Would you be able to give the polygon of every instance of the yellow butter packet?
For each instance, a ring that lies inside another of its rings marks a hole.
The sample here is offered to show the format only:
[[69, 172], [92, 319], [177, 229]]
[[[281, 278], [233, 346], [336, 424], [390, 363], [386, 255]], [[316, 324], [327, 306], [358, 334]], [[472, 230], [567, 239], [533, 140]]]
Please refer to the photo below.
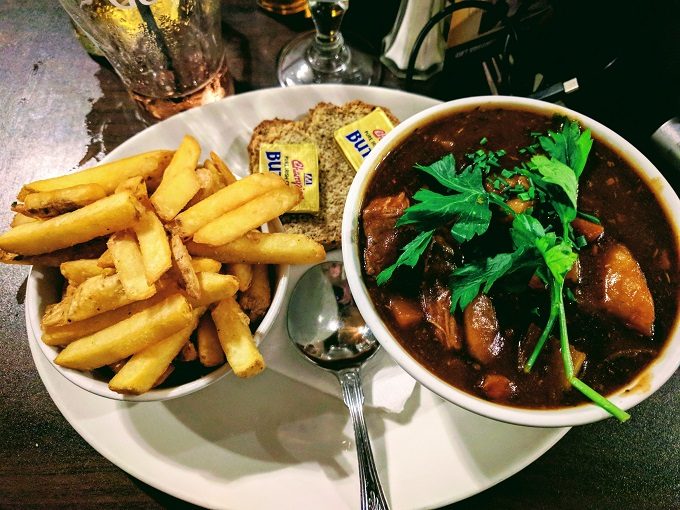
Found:
[[349, 162], [357, 171], [364, 160], [379, 141], [394, 127], [392, 123], [385, 113], [381, 108], [376, 108], [372, 112], [358, 120], [347, 125], [337, 130], [334, 135], [336, 141]]
[[259, 166], [258, 170], [260, 173], [271, 172], [281, 176], [285, 181], [298, 187], [303, 192], [303, 200], [289, 212], [306, 213], [314, 213], [319, 212], [319, 179], [317, 146], [313, 143], [291, 144], [262, 143], [260, 147]]

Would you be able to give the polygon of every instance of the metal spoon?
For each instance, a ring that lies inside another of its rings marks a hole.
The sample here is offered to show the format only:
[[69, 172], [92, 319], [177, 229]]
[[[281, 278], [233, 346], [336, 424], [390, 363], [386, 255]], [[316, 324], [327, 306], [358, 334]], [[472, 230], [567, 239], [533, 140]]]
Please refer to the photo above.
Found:
[[358, 459], [361, 490], [361, 510], [389, 509], [382, 489], [375, 465], [363, 412], [364, 395], [361, 384], [360, 371], [361, 365], [377, 351], [379, 345], [359, 313], [350, 293], [342, 262], [330, 261], [313, 266], [301, 276], [291, 294], [287, 312], [287, 324], [289, 336], [301, 354], [315, 365], [334, 373], [340, 382], [344, 401], [349, 409], [353, 423]]

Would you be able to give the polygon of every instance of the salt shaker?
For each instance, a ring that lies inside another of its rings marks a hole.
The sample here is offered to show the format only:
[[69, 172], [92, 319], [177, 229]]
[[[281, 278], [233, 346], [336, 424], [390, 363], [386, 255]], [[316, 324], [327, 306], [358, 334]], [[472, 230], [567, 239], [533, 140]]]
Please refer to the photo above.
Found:
[[[445, 0], [402, 0], [393, 28], [383, 41], [383, 51], [380, 60], [396, 77], [405, 78], [412, 48], [418, 35], [428, 21], [445, 6]], [[444, 62], [446, 45], [441, 23], [429, 32], [421, 47], [416, 60], [414, 68], [413, 78], [419, 80], [425, 80], [442, 70]]]

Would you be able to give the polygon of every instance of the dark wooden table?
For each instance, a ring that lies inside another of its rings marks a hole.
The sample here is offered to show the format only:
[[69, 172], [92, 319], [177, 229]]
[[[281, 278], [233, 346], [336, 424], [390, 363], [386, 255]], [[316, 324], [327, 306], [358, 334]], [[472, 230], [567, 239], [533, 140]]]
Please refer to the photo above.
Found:
[[[37, 178], [58, 174], [101, 157], [145, 127], [113, 71], [90, 58], [75, 39], [67, 17], [56, 2], [33, 0], [2, 0], [0, 6], [0, 170], [3, 181], [0, 220], [4, 226], [10, 220], [9, 206], [21, 184]], [[1, 267], [0, 276], [3, 292], [0, 297], [0, 508], [136, 508], [191, 507], [134, 479], [95, 452], [64, 420], [43, 387], [29, 354], [23, 312], [27, 267]], [[529, 508], [564, 509], [628, 508], [665, 510], [680, 507], [680, 420], [676, 414], [680, 406], [680, 374], [676, 374], [663, 388], [633, 411], [634, 418], [623, 426], [611, 420], [574, 429], [549, 452], [515, 476], [478, 495], [446, 508], [457, 509], [496, 508], [525, 510]], [[229, 47], [229, 60], [238, 92], [277, 85], [274, 70], [275, 57], [280, 47], [306, 25], [270, 17], [257, 9], [254, 0], [234, 0], [223, 4], [223, 31]], [[386, 16], [374, 18], [382, 33], [388, 29], [392, 18]], [[384, 1], [375, 3], [393, 15], [396, 2]], [[384, 85], [398, 87], [401, 82], [387, 75]]]

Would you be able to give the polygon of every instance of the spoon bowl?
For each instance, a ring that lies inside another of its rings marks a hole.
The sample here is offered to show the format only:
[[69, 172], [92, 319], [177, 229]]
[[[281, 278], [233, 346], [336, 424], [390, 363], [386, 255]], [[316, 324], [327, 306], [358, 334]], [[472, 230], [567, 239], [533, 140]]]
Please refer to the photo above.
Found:
[[317, 365], [330, 370], [336, 370], [359, 365], [371, 357], [379, 349], [379, 344], [365, 323], [358, 310], [350, 293], [342, 262], [336, 261], [328, 261], [314, 266], [305, 272], [298, 281], [291, 295], [288, 307], [287, 322], [289, 337], [304, 356]]
[[361, 491], [361, 509], [387, 509], [388, 507], [379, 479], [375, 465], [363, 412], [364, 397], [361, 382], [360, 367], [377, 352], [379, 345], [355, 305], [345, 275], [343, 263], [338, 261], [327, 261], [309, 268], [299, 279], [291, 294], [287, 312], [287, 325], [289, 337], [300, 354], [313, 364], [336, 375], [341, 387], [344, 401], [349, 409], [353, 424], [358, 457]]

